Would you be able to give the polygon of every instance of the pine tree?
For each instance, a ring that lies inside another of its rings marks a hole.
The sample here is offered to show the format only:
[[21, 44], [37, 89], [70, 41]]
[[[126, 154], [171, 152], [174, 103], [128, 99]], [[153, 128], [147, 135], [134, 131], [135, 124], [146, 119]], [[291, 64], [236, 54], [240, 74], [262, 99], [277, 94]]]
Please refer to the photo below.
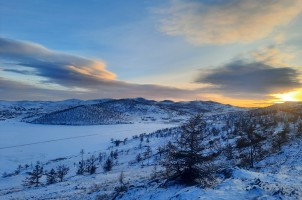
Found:
[[81, 156], [81, 162], [80, 160], [77, 166], [78, 168], [76, 174], [79, 175], [83, 175], [85, 171], [85, 166], [84, 157], [84, 153], [85, 153], [83, 149], [82, 148], [80, 152]]
[[149, 159], [151, 156], [152, 155], [152, 151], [150, 146], [147, 146], [147, 148], [145, 152], [144, 153], [144, 159], [148, 159], [148, 165], [149, 163]]
[[88, 160], [87, 158], [86, 165], [86, 171], [91, 174], [94, 174], [95, 173], [97, 168], [96, 165], [97, 159], [93, 154]]
[[297, 131], [296, 135], [297, 137], [301, 137], [302, 135], [302, 122], [299, 122], [297, 126]]
[[28, 173], [29, 175], [24, 181], [24, 186], [33, 186], [33, 184], [36, 188], [37, 187], [42, 184], [40, 181], [41, 178], [43, 174], [43, 168], [40, 163], [41, 162], [37, 162], [37, 163], [34, 168], [33, 171]]
[[112, 170], [113, 165], [113, 161], [109, 158], [105, 161], [103, 168], [104, 172], [107, 172]]
[[140, 161], [142, 161], [142, 157], [140, 153], [136, 156], [136, 160], [139, 164]]
[[77, 166], [77, 170], [76, 174], [79, 175], [83, 175], [85, 171], [85, 165], [84, 161], [80, 161]]
[[84, 152], [85, 154], [84, 149], [81, 149], [80, 153], [81, 155], [82, 163], [84, 163]]
[[60, 182], [62, 182], [64, 178], [68, 173], [69, 169], [70, 168], [64, 165], [59, 165], [57, 168], [57, 177], [58, 177]]
[[121, 186], [125, 184], [124, 181], [125, 175], [124, 177], [124, 173], [122, 170], [119, 177], [119, 179], [118, 179]]
[[115, 187], [115, 191], [119, 194], [123, 193], [123, 192], [127, 191], [128, 187], [128, 183], [125, 183], [125, 179], [124, 181], [125, 177], [124, 172], [122, 171], [119, 176], [118, 179], [118, 180], [120, 184], [119, 186]]
[[113, 157], [114, 159], [118, 159], [118, 150], [115, 150], [113, 153]]
[[100, 162], [102, 162], [106, 154], [107, 153], [104, 153], [100, 152], [98, 156], [99, 163]]
[[50, 170], [51, 171], [46, 173], [46, 179], [47, 177], [46, 182], [49, 186], [49, 184], [53, 184], [57, 182], [57, 173], [56, 172], [53, 168]]
[[284, 128], [281, 132], [277, 133], [277, 134], [274, 139], [273, 144], [273, 145], [276, 149], [276, 146], [280, 152], [281, 150], [281, 148], [284, 143], [287, 142], [288, 138], [287, 139], [288, 135], [287, 137], [288, 131], [285, 129]]
[[212, 184], [215, 180], [213, 174], [213, 169], [209, 162], [209, 158], [203, 155], [202, 151], [208, 147], [202, 143], [208, 135], [205, 131], [206, 124], [201, 115], [198, 115], [191, 118], [182, 128], [181, 134], [179, 138], [177, 139], [175, 145], [170, 142], [168, 143], [165, 149], [166, 153], [166, 157], [162, 164], [166, 170], [166, 174], [169, 179], [177, 181], [180, 183], [190, 185], [199, 183], [204, 186], [208, 186]]
[[20, 174], [20, 173], [22, 169], [22, 165], [20, 163], [14, 173], [17, 175]]

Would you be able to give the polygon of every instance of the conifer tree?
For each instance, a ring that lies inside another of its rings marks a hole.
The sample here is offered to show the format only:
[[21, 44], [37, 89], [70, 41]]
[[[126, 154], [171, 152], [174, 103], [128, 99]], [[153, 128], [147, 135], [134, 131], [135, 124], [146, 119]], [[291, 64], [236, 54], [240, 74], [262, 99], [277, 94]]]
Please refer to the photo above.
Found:
[[97, 168], [96, 165], [97, 159], [93, 154], [88, 160], [87, 158], [86, 165], [86, 171], [91, 174], [94, 174], [95, 173]]
[[208, 135], [205, 130], [206, 124], [201, 115], [196, 115], [189, 120], [186, 124], [182, 126], [181, 136], [176, 140], [176, 143], [169, 142], [165, 147], [166, 151], [166, 157], [162, 164], [166, 170], [166, 174], [169, 179], [177, 181], [183, 184], [191, 185], [194, 184], [201, 184], [204, 186], [210, 185], [214, 182], [213, 169], [209, 163], [209, 158], [201, 153], [208, 147], [203, 142]]
[[57, 168], [57, 177], [58, 177], [60, 182], [61, 182], [65, 179], [64, 178], [67, 174], [69, 170], [69, 169], [70, 168], [65, 165], [59, 165]]
[[108, 157], [108, 158], [105, 162], [103, 168], [104, 172], [107, 172], [112, 170], [113, 165], [113, 161]]
[[40, 180], [43, 175], [43, 168], [41, 164], [39, 163], [41, 162], [37, 162], [37, 163], [34, 168], [33, 171], [28, 173], [29, 175], [24, 181], [24, 186], [33, 186], [37, 187], [42, 184], [40, 181]]
[[57, 175], [56, 171], [52, 168], [49, 172], [46, 173], [46, 182], [49, 186], [49, 184], [53, 184], [57, 182]]

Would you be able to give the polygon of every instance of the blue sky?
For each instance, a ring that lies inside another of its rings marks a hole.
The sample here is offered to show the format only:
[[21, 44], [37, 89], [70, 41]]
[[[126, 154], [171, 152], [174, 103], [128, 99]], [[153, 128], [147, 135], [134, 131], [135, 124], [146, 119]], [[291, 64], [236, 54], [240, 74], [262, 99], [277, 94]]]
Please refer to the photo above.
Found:
[[[269, 0], [264, 2], [259, 0], [230, 0], [198, 1], [194, 0], [144, 1], [81, 0], [77, 1], [65, 0], [40, 1], [36, 0], [13, 0], [7, 1], [1, 0], [0, 5], [0, 37], [3, 41], [0, 53], [0, 80], [2, 84], [2, 91], [9, 89], [13, 92], [1, 96], [1, 99], [10, 100], [32, 99], [51, 100], [70, 98], [90, 99], [95, 98], [119, 98], [140, 96], [155, 99], [192, 100], [211, 100], [245, 106], [255, 106], [285, 100], [301, 100], [300, 69], [302, 60], [299, 54], [301, 50], [302, 4], [301, 0]], [[228, 81], [233, 78], [238, 81]]]

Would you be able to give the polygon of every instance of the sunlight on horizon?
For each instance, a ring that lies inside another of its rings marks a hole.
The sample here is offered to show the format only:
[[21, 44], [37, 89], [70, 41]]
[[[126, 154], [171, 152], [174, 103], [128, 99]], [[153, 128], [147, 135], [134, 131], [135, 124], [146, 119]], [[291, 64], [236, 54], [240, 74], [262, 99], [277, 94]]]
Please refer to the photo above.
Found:
[[273, 102], [276, 103], [292, 102], [302, 101], [301, 100], [298, 96], [299, 96], [299, 91], [292, 91], [294, 92], [290, 92], [281, 94], [273, 94], [272, 96], [276, 98], [277, 98], [277, 100]]

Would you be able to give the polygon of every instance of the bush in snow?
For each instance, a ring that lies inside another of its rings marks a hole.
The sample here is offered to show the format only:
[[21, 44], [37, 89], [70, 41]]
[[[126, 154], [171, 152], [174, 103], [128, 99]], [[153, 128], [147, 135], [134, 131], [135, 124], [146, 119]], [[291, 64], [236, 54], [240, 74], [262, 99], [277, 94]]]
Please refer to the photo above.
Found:
[[108, 157], [108, 158], [105, 162], [103, 166], [104, 173], [105, 172], [107, 172], [112, 170], [113, 165], [113, 161]]
[[119, 186], [115, 187], [115, 191], [117, 194], [115, 195], [122, 195], [120, 194], [128, 190], [128, 186], [129, 184], [125, 182], [125, 176], [123, 171], [122, 171], [119, 176], [118, 178], [119, 184]]

